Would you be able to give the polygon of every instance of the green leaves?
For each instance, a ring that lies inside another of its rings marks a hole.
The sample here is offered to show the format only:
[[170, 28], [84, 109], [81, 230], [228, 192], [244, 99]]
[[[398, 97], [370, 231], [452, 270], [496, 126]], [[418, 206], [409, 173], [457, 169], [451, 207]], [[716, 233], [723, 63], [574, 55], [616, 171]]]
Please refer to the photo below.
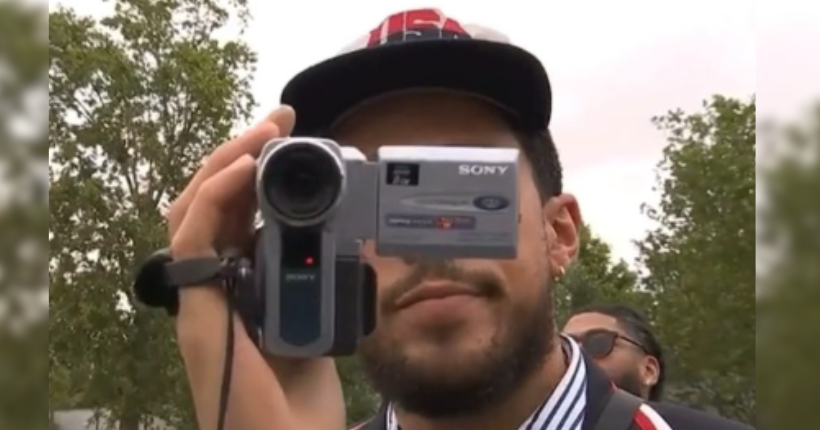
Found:
[[50, 399], [52, 408], [92, 407], [111, 411], [128, 427], [153, 415], [184, 429], [193, 425], [187, 385], [167, 318], [160, 312], [147, 310], [130, 299], [135, 265], [167, 241], [159, 206], [176, 196], [201, 161], [216, 145], [228, 139], [231, 127], [247, 119], [254, 102], [247, 89], [255, 57], [245, 45], [236, 41], [222, 42], [211, 38], [212, 31], [222, 27], [230, 14], [244, 14], [245, 1], [175, 1], [119, 0], [113, 15], [97, 21], [60, 8], [49, 14], [50, 90], [49, 122], [50, 172], [51, 317], [49, 321]]
[[3, 388], [3, 392], [0, 396], [0, 424], [3, 428], [26, 429], [41, 429], [47, 412], [48, 404], [44, 401], [48, 394], [49, 388], [41, 383], [42, 377], [48, 370], [49, 364], [47, 358], [42, 353], [48, 342], [47, 324], [43, 321], [27, 331], [25, 337], [12, 335], [0, 330], [0, 382]]
[[637, 277], [623, 261], [613, 264], [609, 245], [593, 234], [589, 226], [584, 226], [580, 232], [581, 246], [577, 260], [570, 268], [556, 286], [556, 313], [559, 321], [565, 321], [571, 313], [593, 304], [602, 303], [624, 303], [639, 304], [643, 303], [644, 295], [637, 287]]
[[348, 424], [355, 424], [364, 421], [373, 417], [381, 402], [381, 398], [375, 391], [370, 384], [359, 360], [358, 357], [347, 357], [336, 360], [337, 369], [339, 373], [343, 388], [346, 405], [346, 412]]
[[820, 345], [817, 341], [817, 331], [820, 321], [817, 305], [820, 301], [820, 271], [817, 263], [820, 259], [820, 192], [820, 103], [805, 116], [787, 124], [773, 124], [764, 136], [765, 142], [760, 171], [760, 198], [762, 202], [758, 217], [759, 243], [757, 352], [761, 402], [767, 406], [760, 414], [761, 427], [771, 428], [787, 426], [806, 428], [820, 428], [816, 412], [815, 390], [820, 378], [816, 361], [820, 354]]
[[46, 328], [48, 309], [44, 296], [49, 282], [45, 272], [49, 251], [44, 232], [48, 222], [48, 193], [45, 184], [45, 155], [47, 151], [44, 109], [48, 96], [44, 90], [48, 60], [46, 24], [42, 7], [27, 5], [20, 1], [0, 2], [0, 388], [0, 428], [27, 430], [42, 428], [48, 405], [45, 400], [47, 389], [40, 381], [48, 366], [47, 357], [42, 354], [48, 340]]
[[659, 225], [640, 242], [641, 262], [647, 272], [641, 283], [653, 296], [655, 321], [664, 343], [672, 351], [670, 389], [671, 396], [703, 408], [715, 408], [725, 415], [752, 423], [755, 418], [755, 201], [755, 160], [756, 136], [755, 99], [747, 102], [718, 96], [704, 104], [702, 113], [688, 113], [673, 111], [653, 122], [668, 135], [669, 142], [658, 170], [662, 197], [659, 207], [648, 210], [649, 217]]

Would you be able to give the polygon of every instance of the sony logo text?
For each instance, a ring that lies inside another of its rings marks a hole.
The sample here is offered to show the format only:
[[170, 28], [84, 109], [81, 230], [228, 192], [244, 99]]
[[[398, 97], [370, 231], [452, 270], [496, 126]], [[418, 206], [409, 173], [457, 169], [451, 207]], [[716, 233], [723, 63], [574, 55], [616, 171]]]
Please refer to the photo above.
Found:
[[494, 175], [498, 176], [505, 175], [510, 166], [508, 165], [492, 165], [480, 164], [474, 165], [464, 164], [459, 166], [459, 175], [481, 176]]
[[316, 281], [316, 274], [312, 273], [286, 273], [285, 278], [286, 282], [301, 282]]

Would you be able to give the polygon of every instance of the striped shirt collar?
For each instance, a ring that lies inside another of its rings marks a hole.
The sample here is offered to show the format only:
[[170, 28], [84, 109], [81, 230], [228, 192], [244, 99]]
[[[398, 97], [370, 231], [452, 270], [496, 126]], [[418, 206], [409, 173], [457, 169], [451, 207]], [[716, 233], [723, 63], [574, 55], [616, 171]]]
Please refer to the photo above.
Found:
[[[573, 339], [562, 335], [562, 339], [570, 356], [568, 368], [566, 372], [550, 397], [520, 426], [518, 430], [582, 430], [587, 402], [587, 371], [586, 364], [579, 346]], [[387, 430], [401, 430], [398, 424], [392, 404], [387, 407], [386, 424]]]

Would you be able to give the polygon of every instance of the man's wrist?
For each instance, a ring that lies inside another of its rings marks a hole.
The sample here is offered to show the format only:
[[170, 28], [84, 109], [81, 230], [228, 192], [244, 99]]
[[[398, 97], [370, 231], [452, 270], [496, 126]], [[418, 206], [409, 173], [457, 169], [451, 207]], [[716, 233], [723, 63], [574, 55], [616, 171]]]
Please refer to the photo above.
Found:
[[228, 311], [227, 306], [227, 300], [223, 291], [218, 286], [195, 286], [179, 289], [179, 310], [176, 320], [176, 331], [179, 342], [192, 343], [207, 342], [212, 341], [215, 331], [220, 332], [220, 327], [224, 327]]
[[[224, 321], [224, 316], [227, 312], [227, 302], [223, 291], [216, 285], [188, 285], [178, 289], [179, 305], [178, 313], [176, 317], [176, 327], [177, 337], [180, 344], [198, 343], [212, 337], [213, 321]], [[176, 262], [199, 259], [217, 257], [217, 252], [212, 248], [194, 247], [186, 245], [186, 241], [174, 239], [169, 248], [172, 259]]]

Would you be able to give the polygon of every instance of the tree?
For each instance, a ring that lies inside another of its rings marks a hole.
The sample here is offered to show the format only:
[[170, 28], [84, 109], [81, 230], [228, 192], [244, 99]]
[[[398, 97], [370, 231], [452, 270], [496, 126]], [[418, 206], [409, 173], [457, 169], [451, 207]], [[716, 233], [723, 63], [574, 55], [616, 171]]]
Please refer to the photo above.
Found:
[[820, 259], [820, 224], [816, 221], [820, 209], [820, 141], [820, 102], [806, 117], [785, 125], [774, 124], [767, 134], [767, 150], [760, 182], [763, 201], [759, 214], [760, 249], [773, 258], [761, 261], [757, 337], [758, 383], [761, 388], [761, 402], [767, 406], [760, 413], [759, 420], [762, 428], [820, 428], [820, 421], [816, 413], [816, 401], [812, 401], [816, 387], [820, 382], [820, 373], [817, 369], [816, 357], [820, 356], [820, 345], [817, 341], [817, 329], [820, 325], [820, 312], [816, 309], [820, 301], [820, 271], [817, 264]]
[[24, 335], [15, 335], [4, 330], [0, 332], [0, 383], [4, 389], [0, 397], [0, 427], [4, 428], [24, 430], [40, 430], [46, 428], [47, 421], [45, 417], [48, 412], [47, 398], [49, 387], [42, 384], [42, 377], [48, 370], [47, 357], [42, 354], [48, 343], [47, 323], [42, 319], [35, 325], [28, 327]]
[[705, 103], [702, 112], [688, 114], [678, 109], [653, 120], [669, 137], [659, 169], [660, 206], [646, 209], [648, 216], [659, 225], [640, 242], [640, 260], [647, 273], [642, 284], [654, 294], [656, 326], [671, 354], [670, 396], [697, 406], [716, 410], [724, 415], [752, 423], [755, 419], [755, 157], [756, 134], [755, 101], [746, 102], [717, 96]]
[[131, 290], [136, 264], [168, 243], [160, 207], [179, 193], [204, 157], [241, 121], [248, 120], [253, 101], [249, 93], [249, 78], [256, 58], [242, 42], [215, 39], [213, 33], [224, 26], [232, 15], [247, 16], [245, 0], [117, 0], [114, 13], [99, 22], [63, 7], [49, 14], [49, 79], [50, 213], [51, 303], [49, 327], [50, 382], [70, 392], [49, 392], [53, 408], [89, 407], [109, 411], [123, 430], [134, 430], [151, 417], [158, 417], [181, 429], [194, 425], [187, 385], [173, 339], [170, 320], [160, 311], [146, 309], [134, 301]]
[[49, 282], [45, 272], [49, 249], [43, 232], [47, 226], [48, 196], [45, 184], [45, 161], [48, 150], [44, 112], [48, 97], [45, 88], [48, 59], [46, 22], [42, 7], [26, 5], [19, 1], [0, 2], [0, 388], [0, 428], [27, 429], [42, 429], [47, 408], [46, 397], [47, 388], [41, 382], [41, 375], [46, 372], [48, 363], [42, 352], [48, 341], [45, 325], [49, 309], [44, 297]]
[[374, 416], [381, 402], [381, 398], [375, 391], [369, 381], [362, 367], [362, 365], [358, 357], [348, 357], [335, 360], [343, 387], [346, 405], [346, 413], [348, 424], [352, 425], [366, 420]]
[[645, 307], [649, 303], [647, 295], [637, 289], [637, 278], [635, 274], [623, 260], [613, 264], [610, 246], [594, 234], [588, 226], [584, 225], [580, 231], [581, 246], [577, 260], [569, 269], [566, 274], [559, 282], [556, 287], [556, 313], [558, 321], [564, 321], [572, 312], [597, 303], [615, 303], [632, 304], [643, 310], [649, 310]]

